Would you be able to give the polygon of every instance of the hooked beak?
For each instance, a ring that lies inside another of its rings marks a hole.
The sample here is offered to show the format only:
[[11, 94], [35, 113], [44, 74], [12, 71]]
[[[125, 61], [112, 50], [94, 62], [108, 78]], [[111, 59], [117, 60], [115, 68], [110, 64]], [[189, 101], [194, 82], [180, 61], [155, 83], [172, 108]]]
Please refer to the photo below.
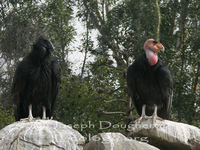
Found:
[[51, 49], [49, 50], [54, 51], [54, 48], [51, 42], [47, 43], [49, 44], [45, 44], [42, 42], [40, 42], [41, 45], [47, 49]]
[[52, 43], [50, 42], [48, 46], [48, 48], [52, 51], [54, 51], [54, 48]]
[[49, 46], [49, 49], [52, 51], [54, 51], [54, 48], [52, 44]]
[[164, 52], [165, 49], [164, 46], [161, 48], [161, 52]]

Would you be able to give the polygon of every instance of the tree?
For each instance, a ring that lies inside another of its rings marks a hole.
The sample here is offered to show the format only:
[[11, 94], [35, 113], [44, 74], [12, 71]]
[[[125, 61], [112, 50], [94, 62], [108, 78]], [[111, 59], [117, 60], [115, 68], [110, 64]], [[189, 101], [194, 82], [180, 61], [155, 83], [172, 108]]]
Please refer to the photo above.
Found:
[[[69, 50], [68, 46], [73, 40], [75, 33], [73, 25], [71, 22], [73, 12], [72, 8], [74, 3], [70, 1], [61, 1], [63, 0], [55, 1], [56, 0], [42, 2], [39, 0], [32, 0], [30, 1], [1, 1], [0, 4], [1, 7], [0, 12], [0, 16], [1, 20], [0, 23], [1, 27], [0, 32], [0, 55], [1, 59], [0, 70], [0, 85], [1, 89], [0, 104], [3, 108], [9, 112], [12, 112], [11, 107], [12, 109], [11, 95], [10, 97], [12, 79], [17, 65], [24, 56], [29, 53], [31, 48], [32, 42], [39, 34], [44, 34], [50, 39], [53, 44], [55, 48], [54, 54], [57, 58], [62, 67], [63, 73], [65, 76], [71, 71], [65, 66], [70, 66], [66, 56]], [[4, 122], [2, 119], [2, 114], [0, 117], [2, 122]]]
[[[30, 51], [32, 42], [40, 34], [45, 34], [52, 42], [55, 48], [55, 55], [60, 63], [63, 71], [63, 75], [67, 76], [67, 72], [69, 63], [67, 59], [68, 47], [69, 43], [73, 41], [73, 37], [75, 34], [73, 25], [69, 22], [73, 19], [72, 15], [73, 11], [72, 9], [73, 3], [70, 1], [61, 1], [63, 0], [56, 1], [54, 0], [43, 3], [37, 0], [33, 1], [27, 1], [23, 3], [19, 1], [11, 2], [2, 2], [0, 3], [2, 7], [1, 12], [1, 17], [3, 18], [1, 24], [2, 25], [1, 32], [1, 57], [3, 64], [1, 64], [1, 70], [3, 75], [1, 79], [2, 83], [2, 93], [6, 95], [10, 95], [10, 86], [3, 86], [6, 84], [11, 86], [12, 79], [16, 66], [21, 59]], [[5, 102], [3, 105], [9, 104], [10, 97], [1, 96], [1, 102]]]
[[[112, 100], [105, 99], [104, 97], [100, 99], [107, 103], [111, 102], [113, 106], [115, 102], [120, 104], [116, 109], [112, 109], [109, 111], [102, 109], [99, 110], [99, 113], [106, 114], [119, 114], [123, 116], [123, 117], [117, 120], [120, 122], [125, 121], [127, 126], [134, 117], [136, 116], [132, 116], [133, 105], [129, 97], [127, 97], [126, 72], [127, 69], [130, 64], [130, 59], [135, 58], [141, 52], [142, 44], [149, 37], [155, 37], [155, 39], [159, 39], [160, 33], [160, 24], [161, 20], [160, 15], [160, 10], [159, 6], [158, 1], [151, 2], [135, 1], [121, 1], [119, 2], [106, 0], [94, 1], [82, 0], [84, 1], [80, 1], [80, 6], [85, 8], [81, 10], [79, 16], [83, 18], [83, 22], [86, 15], [89, 17], [90, 27], [99, 31], [99, 47], [90, 52], [97, 56], [95, 64], [91, 64], [91, 71], [94, 77], [96, 75], [96, 79], [100, 79], [100, 82], [96, 84], [97, 93], [102, 94], [106, 93], [112, 95]], [[148, 16], [154, 19], [152, 20], [147, 20]], [[83, 13], [87, 10], [87, 14]], [[145, 35], [145, 39], [143, 38]]]
[[[58, 59], [61, 65], [63, 72], [63, 78], [56, 111], [54, 118], [68, 124], [88, 124], [89, 121], [96, 125], [95, 128], [77, 129], [86, 136], [90, 133], [94, 134], [105, 131], [116, 131], [123, 132], [124, 128], [115, 128], [111, 127], [104, 130], [99, 130], [99, 121], [108, 121], [117, 126], [116, 124], [128, 125], [130, 121], [136, 119], [136, 112], [127, 94], [126, 73], [128, 67], [142, 51], [143, 44], [149, 38], [153, 38], [159, 40], [165, 47], [165, 53], [159, 53], [159, 56], [166, 64], [172, 70], [174, 82], [174, 94], [172, 106], [172, 114], [175, 121], [185, 122], [199, 126], [200, 114], [200, 90], [199, 86], [200, 74], [199, 52], [200, 34], [200, 28], [199, 24], [200, 16], [199, 1], [177, 0], [153, 0], [149, 1], [123, 0], [119, 1], [111, 0], [80, 0], [76, 2], [78, 10], [77, 18], [81, 19], [86, 28], [82, 42], [83, 47], [79, 48], [84, 54], [84, 59], [81, 74], [77, 75], [71, 73], [69, 67], [71, 64], [68, 60], [69, 44], [72, 44], [75, 33], [72, 22], [73, 18], [73, 10], [75, 3], [71, 1], [56, 0], [46, 1], [43, 3], [37, 0], [21, 2], [19, 1], [1, 1], [0, 18], [1, 18], [0, 51], [1, 60], [0, 67], [1, 105], [6, 106], [9, 110], [10, 106], [9, 88], [15, 68], [20, 59], [29, 52], [31, 43], [36, 36], [41, 33], [47, 35], [52, 41], [56, 50], [54, 54]], [[90, 33], [95, 30], [98, 32], [98, 45], [94, 45], [94, 40]], [[95, 58], [94, 62], [89, 62], [87, 56], [92, 54]], [[103, 126], [108, 127], [108, 123]]]
[[73, 18], [72, 13], [73, 15], [73, 10], [74, 2], [73, 2], [70, 0], [50, 0], [52, 1], [47, 0], [45, 4], [46, 5], [45, 8], [44, 13], [47, 25], [48, 25], [48, 29], [50, 33], [48, 33], [51, 38], [53, 43], [54, 43], [56, 51], [56, 55], [60, 63], [62, 70], [62, 75], [66, 76], [68, 75], [70, 71], [69, 68], [69, 64], [68, 55], [70, 48], [69, 50], [69, 45], [73, 40], [75, 35], [76, 35], [74, 27], [72, 22]]
[[[78, 16], [84, 19], [86, 10], [87, 10], [91, 29], [96, 29], [99, 33], [98, 39], [99, 43], [99, 48], [89, 51], [96, 56], [96, 61], [90, 67], [93, 77], [100, 81], [95, 84], [96, 89], [99, 94], [109, 94], [112, 100], [102, 98], [99, 98], [105, 102], [113, 102], [112, 105], [118, 101], [120, 101], [126, 105], [120, 104], [116, 110], [111, 109], [111, 112], [105, 111], [105, 108], [99, 110], [100, 113], [105, 114], [114, 114], [118, 113], [126, 118], [131, 118], [133, 107], [128, 97], [127, 99], [126, 74], [127, 68], [142, 50], [143, 43], [149, 38], [160, 39], [160, 42], [166, 47], [166, 52], [158, 55], [171, 69], [173, 73], [174, 83], [174, 96], [172, 114], [175, 120], [186, 122], [192, 124], [198, 120], [199, 120], [199, 99], [199, 87], [198, 89], [199, 78], [198, 55], [199, 27], [198, 17], [199, 11], [197, 6], [199, 2], [195, 1], [191, 2], [186, 0], [180, 1], [176, 0], [164, 1], [124, 1], [94, 0], [82, 0], [79, 5], [81, 8]], [[129, 124], [130, 120], [125, 123]], [[122, 120], [122, 116], [118, 121]], [[133, 110], [133, 115], [136, 113]]]

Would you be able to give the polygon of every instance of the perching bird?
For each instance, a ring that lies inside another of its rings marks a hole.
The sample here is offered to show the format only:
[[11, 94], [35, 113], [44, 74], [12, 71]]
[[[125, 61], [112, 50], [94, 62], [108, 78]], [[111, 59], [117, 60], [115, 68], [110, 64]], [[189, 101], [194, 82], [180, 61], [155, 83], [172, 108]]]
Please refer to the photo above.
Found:
[[132, 99], [134, 105], [138, 113], [141, 117], [137, 120], [140, 124], [141, 119], [150, 118], [145, 115], [152, 116], [153, 123], [155, 123], [156, 119], [169, 119], [172, 104], [173, 86], [173, 82], [172, 75], [170, 69], [157, 57], [156, 53], [160, 51], [164, 51], [164, 46], [160, 43], [152, 39], [148, 39], [144, 45], [144, 53], [140, 54], [138, 58], [134, 62], [133, 64], [129, 66], [127, 73], [127, 81], [129, 93]]
[[11, 93], [13, 98], [13, 105], [16, 122], [23, 118], [28, 118], [29, 122], [35, 117], [39, 117], [43, 119], [50, 118], [52, 117], [57, 96], [59, 88], [61, 81], [61, 73], [60, 68], [57, 62], [53, 60], [51, 55], [51, 51], [53, 51], [53, 46], [49, 40], [45, 36], [41, 35], [35, 41], [32, 48], [31, 52], [20, 62], [15, 72], [14, 78], [13, 80], [12, 89]]

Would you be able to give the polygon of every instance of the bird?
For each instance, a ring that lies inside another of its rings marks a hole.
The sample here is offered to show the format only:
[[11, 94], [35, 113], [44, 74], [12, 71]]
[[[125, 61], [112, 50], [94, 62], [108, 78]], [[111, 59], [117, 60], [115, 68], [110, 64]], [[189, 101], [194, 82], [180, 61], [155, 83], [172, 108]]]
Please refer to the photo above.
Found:
[[58, 93], [60, 87], [61, 79], [61, 70], [59, 65], [57, 61], [53, 59], [52, 55], [52, 51], [54, 50], [53, 46], [49, 39], [44, 35], [39, 35], [33, 43], [30, 53], [24, 57], [18, 65], [14, 74], [11, 90], [11, 94], [12, 96], [15, 119], [17, 121], [23, 120], [23, 118], [27, 119], [31, 122], [34, 118], [38, 118], [47, 119], [52, 118], [53, 113]]
[[173, 80], [171, 71], [157, 55], [157, 53], [164, 50], [164, 46], [156, 40], [152, 39], [148, 39], [144, 44], [144, 52], [139, 55], [135, 60], [128, 68], [127, 73], [127, 77], [128, 93], [132, 100], [134, 106], [137, 112], [140, 116], [140, 118], [136, 120], [136, 123], [141, 123], [141, 121], [147, 119], [152, 118], [152, 124], [156, 123], [156, 120], [170, 119], [170, 113], [172, 105], [173, 91]]

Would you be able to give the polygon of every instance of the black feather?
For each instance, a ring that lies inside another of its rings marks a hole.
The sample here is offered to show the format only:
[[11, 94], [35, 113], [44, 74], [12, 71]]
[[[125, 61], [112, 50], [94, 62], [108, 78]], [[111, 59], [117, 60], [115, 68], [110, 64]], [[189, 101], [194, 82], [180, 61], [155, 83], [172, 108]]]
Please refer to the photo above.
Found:
[[173, 84], [172, 75], [170, 70], [159, 58], [157, 64], [153, 66], [150, 66], [146, 57], [146, 56], [145, 52], [139, 55], [139, 56], [132, 65], [129, 66], [127, 73], [127, 79], [129, 94], [131, 97], [134, 105], [139, 115], [141, 116], [142, 111], [142, 107], [145, 103], [146, 105], [146, 115], [150, 116], [153, 114], [154, 110], [154, 105], [155, 103], [158, 107], [158, 116], [164, 119], [168, 119], [170, 115], [171, 106], [172, 104]]
[[12, 87], [13, 106], [16, 121], [17, 121], [23, 118], [27, 118], [29, 114], [28, 107], [32, 103], [32, 109], [33, 117], [42, 117], [42, 106], [46, 106], [46, 113], [47, 117], [51, 118], [53, 114], [56, 99], [61, 81], [61, 73], [60, 68], [57, 62], [53, 60], [51, 56], [51, 52], [53, 49], [51, 42], [44, 36], [39, 36], [33, 44], [33, 47], [31, 51], [19, 64], [15, 72]]

